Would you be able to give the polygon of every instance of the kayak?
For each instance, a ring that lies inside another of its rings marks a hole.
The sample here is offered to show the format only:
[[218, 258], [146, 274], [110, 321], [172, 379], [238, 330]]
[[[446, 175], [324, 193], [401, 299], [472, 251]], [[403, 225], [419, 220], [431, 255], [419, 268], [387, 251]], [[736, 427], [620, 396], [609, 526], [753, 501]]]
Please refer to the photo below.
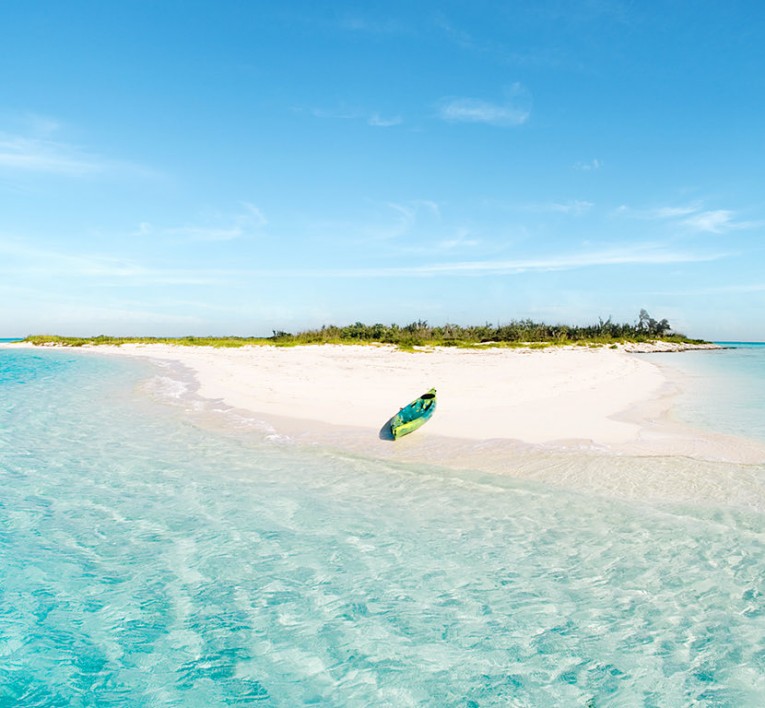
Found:
[[422, 426], [426, 421], [430, 419], [436, 408], [436, 389], [430, 389], [430, 390], [400, 410], [391, 420], [390, 429], [394, 440], [402, 436], [410, 433]]

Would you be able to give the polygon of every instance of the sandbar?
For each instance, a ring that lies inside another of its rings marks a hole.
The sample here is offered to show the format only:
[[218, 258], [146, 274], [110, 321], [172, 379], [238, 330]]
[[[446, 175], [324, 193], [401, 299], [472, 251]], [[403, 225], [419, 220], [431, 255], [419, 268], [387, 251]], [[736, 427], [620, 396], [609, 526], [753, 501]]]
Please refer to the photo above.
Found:
[[247, 346], [235, 348], [157, 344], [83, 346], [82, 351], [179, 363], [192, 374], [197, 396], [271, 419], [293, 432], [318, 426], [353, 429], [370, 440], [385, 440], [385, 424], [400, 408], [431, 387], [438, 390], [438, 409], [432, 419], [411, 438], [443, 437], [475, 441], [508, 440], [534, 445], [582, 445], [634, 452], [640, 443], [652, 444], [677, 434], [681, 428], [666, 415], [681, 380], [650, 361], [651, 356], [636, 355], [630, 345], [615, 347], [575, 346], [539, 348], [468, 348], [430, 347], [405, 351], [390, 345], [363, 345]]
[[[765, 508], [761, 475], [765, 444], [694, 428], [677, 419], [674, 405], [678, 393], [689, 384], [677, 370], [653, 362], [650, 354], [632, 352], [633, 347], [469, 348], [425, 348], [407, 352], [388, 345], [247, 346], [240, 348], [192, 347], [162, 344], [124, 344], [120, 346], [84, 346], [83, 354], [146, 358], [157, 366], [155, 378], [178, 383], [174, 376], [182, 377], [185, 400], [198, 422], [285, 444], [322, 447], [336, 453], [409, 465], [423, 464], [504, 474], [597, 493], [645, 500], [706, 502], [711, 499], [737, 506]], [[438, 392], [438, 409], [432, 419], [415, 433], [393, 442], [385, 426], [400, 407], [434, 386]]]
[[640, 432], [640, 422], [616, 417], [637, 404], [658, 397], [667, 383], [659, 368], [640, 358], [607, 348], [487, 349], [435, 348], [410, 352], [390, 346], [316, 345], [288, 347], [256, 346], [233, 349], [130, 344], [118, 347], [100, 347], [96, 350], [179, 362], [193, 371], [198, 384], [198, 395], [236, 408], [271, 416], [368, 430], [374, 439], [386, 420], [405, 404], [433, 386], [438, 392], [438, 412], [418, 433], [418, 437], [434, 435], [474, 440], [509, 439], [538, 444], [582, 439], [596, 444], [617, 445], [633, 440]]
[[380, 452], [390, 443], [385, 434], [385, 424], [399, 408], [432, 387], [438, 390], [438, 408], [432, 419], [414, 434], [394, 443], [400, 449], [413, 449], [435, 439], [463, 440], [474, 445], [489, 441], [510, 441], [526, 445], [597, 450], [640, 455], [680, 455], [745, 462], [765, 461], [765, 452], [761, 446], [741, 446], [740, 440], [688, 428], [672, 418], [672, 400], [681, 382], [647, 355], [636, 354], [624, 347], [478, 348], [437, 347], [406, 351], [387, 345], [249, 346], [238, 348], [189, 347], [159, 344], [126, 344], [119, 347], [97, 346], [92, 351], [180, 363], [192, 373], [199, 397], [265, 418], [277, 432], [303, 441], [348, 444], [366, 453]]

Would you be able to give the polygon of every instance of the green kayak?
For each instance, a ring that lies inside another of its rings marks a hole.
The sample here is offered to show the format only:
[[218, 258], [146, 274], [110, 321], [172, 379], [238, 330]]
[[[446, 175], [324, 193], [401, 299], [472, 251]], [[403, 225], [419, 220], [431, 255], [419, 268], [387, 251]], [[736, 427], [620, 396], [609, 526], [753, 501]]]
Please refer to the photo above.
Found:
[[422, 426], [432, 415], [436, 408], [436, 389], [430, 389], [430, 390], [400, 410], [391, 420], [390, 430], [394, 440], [402, 436], [410, 433]]

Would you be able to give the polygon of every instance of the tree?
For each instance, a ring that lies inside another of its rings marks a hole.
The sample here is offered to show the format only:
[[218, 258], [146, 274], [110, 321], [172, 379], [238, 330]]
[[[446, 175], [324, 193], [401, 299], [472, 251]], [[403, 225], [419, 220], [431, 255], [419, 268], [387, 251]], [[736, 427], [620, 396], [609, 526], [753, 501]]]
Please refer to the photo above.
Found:
[[658, 321], [651, 317], [645, 309], [640, 309], [639, 318], [637, 326], [638, 331], [651, 336], [660, 337], [672, 328], [666, 318]]

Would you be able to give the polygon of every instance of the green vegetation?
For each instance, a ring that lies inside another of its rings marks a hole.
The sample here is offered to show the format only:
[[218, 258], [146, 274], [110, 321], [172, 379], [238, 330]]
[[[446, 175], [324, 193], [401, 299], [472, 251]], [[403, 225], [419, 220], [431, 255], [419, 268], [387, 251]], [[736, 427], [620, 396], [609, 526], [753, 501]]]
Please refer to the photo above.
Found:
[[128, 343], [135, 344], [168, 344], [184, 346], [209, 346], [221, 348], [234, 348], [248, 345], [267, 344], [273, 344], [272, 338], [238, 337], [199, 337], [191, 336], [175, 338], [153, 337], [115, 337], [103, 335], [88, 338], [78, 337], [67, 337], [55, 335], [30, 335], [23, 341], [37, 345], [53, 345], [71, 347], [78, 347], [86, 345], [120, 345]]
[[92, 338], [63, 337], [50, 335], [36, 335], [27, 337], [25, 341], [39, 345], [54, 345], [76, 347], [86, 345], [141, 343], [149, 344], [160, 343], [188, 346], [241, 347], [247, 345], [268, 345], [287, 346], [334, 343], [347, 344], [386, 343], [410, 350], [418, 346], [492, 346], [541, 348], [554, 345], [609, 346], [625, 342], [646, 342], [658, 340], [679, 343], [699, 344], [703, 341], [691, 339], [682, 334], [672, 332], [669, 322], [665, 319], [657, 321], [641, 309], [638, 320], [631, 324], [616, 324], [609, 318], [588, 326], [550, 325], [529, 320], [514, 320], [506, 324], [474, 326], [463, 326], [452, 324], [431, 327], [426, 321], [417, 321], [404, 326], [379, 324], [367, 325], [360, 322], [342, 327], [331, 325], [294, 334], [282, 331], [274, 331], [272, 337], [196, 337], [170, 338], [97, 336]]
[[320, 329], [306, 331], [295, 335], [276, 331], [270, 341], [293, 344], [382, 342], [407, 347], [428, 345], [447, 346], [474, 346], [482, 344], [496, 346], [537, 346], [571, 344], [611, 344], [621, 342], [643, 342], [659, 340], [681, 343], [700, 343], [678, 333], [673, 333], [667, 320], [655, 321], [643, 309], [638, 320], [635, 324], [616, 324], [609, 318], [589, 326], [549, 325], [528, 320], [516, 320], [501, 325], [463, 326], [451, 324], [440, 326], [431, 326], [425, 321], [417, 321], [405, 326], [376, 324], [370, 326], [359, 322], [344, 327], [324, 326]]

